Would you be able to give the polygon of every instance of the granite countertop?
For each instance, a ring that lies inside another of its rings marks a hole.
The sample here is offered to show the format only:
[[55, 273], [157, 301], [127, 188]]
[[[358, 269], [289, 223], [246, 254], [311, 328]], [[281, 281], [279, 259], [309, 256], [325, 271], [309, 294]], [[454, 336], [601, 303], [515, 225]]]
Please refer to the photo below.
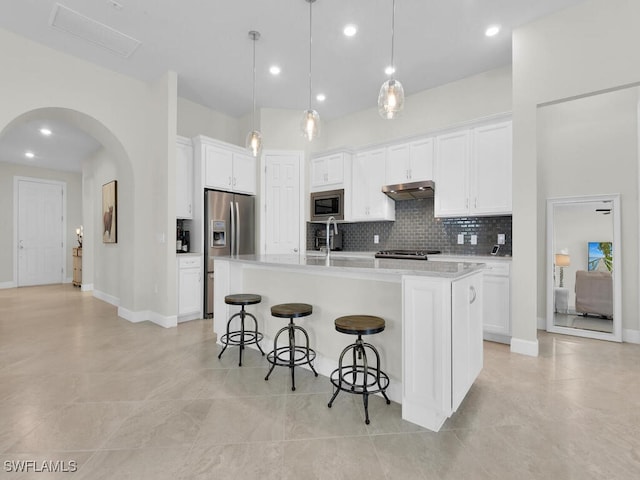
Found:
[[444, 278], [459, 278], [484, 268], [484, 264], [471, 261], [467, 262], [443, 261], [433, 262], [416, 260], [379, 259], [363, 255], [346, 255], [344, 251], [339, 255], [333, 251], [328, 261], [325, 255], [242, 255], [234, 257], [218, 257], [219, 259], [234, 262], [280, 267], [339, 273], [357, 272], [371, 274], [396, 275], [409, 275], [439, 277]]

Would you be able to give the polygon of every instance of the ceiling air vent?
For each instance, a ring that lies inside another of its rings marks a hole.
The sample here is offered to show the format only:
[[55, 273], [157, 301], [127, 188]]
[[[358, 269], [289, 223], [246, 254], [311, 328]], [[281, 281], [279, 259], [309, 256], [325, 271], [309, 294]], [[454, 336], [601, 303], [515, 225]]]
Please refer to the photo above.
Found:
[[137, 49], [141, 42], [125, 34], [95, 20], [85, 16], [60, 4], [55, 4], [50, 19], [50, 25], [55, 28], [83, 39], [106, 49], [111, 52], [121, 56], [127, 58]]

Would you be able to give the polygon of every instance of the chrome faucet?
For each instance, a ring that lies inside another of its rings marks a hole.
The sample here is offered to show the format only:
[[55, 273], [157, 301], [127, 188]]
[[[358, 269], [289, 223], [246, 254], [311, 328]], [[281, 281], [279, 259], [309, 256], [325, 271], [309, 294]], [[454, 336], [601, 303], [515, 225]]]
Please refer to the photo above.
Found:
[[330, 252], [330, 225], [333, 220], [334, 229], [334, 233], [336, 236], [338, 232], [337, 228], [337, 224], [335, 219], [332, 215], [327, 219], [326, 226], [326, 254], [327, 258], [329, 258]]

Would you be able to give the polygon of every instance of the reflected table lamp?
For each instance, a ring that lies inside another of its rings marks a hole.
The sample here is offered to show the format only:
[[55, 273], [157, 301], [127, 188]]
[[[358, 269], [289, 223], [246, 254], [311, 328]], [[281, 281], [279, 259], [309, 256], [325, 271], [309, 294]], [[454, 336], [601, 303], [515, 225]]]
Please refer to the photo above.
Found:
[[555, 263], [559, 268], [559, 287], [564, 287], [563, 280], [563, 271], [564, 267], [568, 267], [570, 264], [570, 258], [569, 254], [563, 253], [555, 254]]

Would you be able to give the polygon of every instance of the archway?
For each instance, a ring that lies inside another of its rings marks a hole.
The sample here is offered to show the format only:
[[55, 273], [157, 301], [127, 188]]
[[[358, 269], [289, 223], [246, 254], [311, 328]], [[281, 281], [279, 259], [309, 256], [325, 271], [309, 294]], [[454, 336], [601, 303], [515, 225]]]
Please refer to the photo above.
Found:
[[[23, 113], [7, 124], [0, 134], [0, 143], [5, 133], [20, 128], [35, 121], [63, 122], [95, 139], [101, 146], [100, 150], [93, 154], [82, 163], [81, 197], [74, 200], [82, 202], [82, 224], [84, 228], [83, 257], [83, 286], [85, 290], [93, 290], [96, 296], [117, 305], [133, 305], [136, 297], [136, 288], [134, 264], [134, 239], [137, 226], [134, 190], [134, 174], [130, 159], [121, 141], [101, 122], [92, 116], [82, 112], [66, 108], [47, 107], [36, 109]], [[100, 199], [102, 184], [112, 180], [118, 180], [118, 204], [125, 207], [120, 208], [118, 222], [119, 230], [118, 243], [109, 245], [102, 243], [100, 215], [101, 205]], [[14, 239], [13, 258], [14, 282], [15, 280], [17, 246]], [[69, 239], [67, 234], [67, 248], [69, 251], [76, 237]], [[15, 222], [11, 222], [7, 225], [14, 225], [13, 231], [15, 232]]]

